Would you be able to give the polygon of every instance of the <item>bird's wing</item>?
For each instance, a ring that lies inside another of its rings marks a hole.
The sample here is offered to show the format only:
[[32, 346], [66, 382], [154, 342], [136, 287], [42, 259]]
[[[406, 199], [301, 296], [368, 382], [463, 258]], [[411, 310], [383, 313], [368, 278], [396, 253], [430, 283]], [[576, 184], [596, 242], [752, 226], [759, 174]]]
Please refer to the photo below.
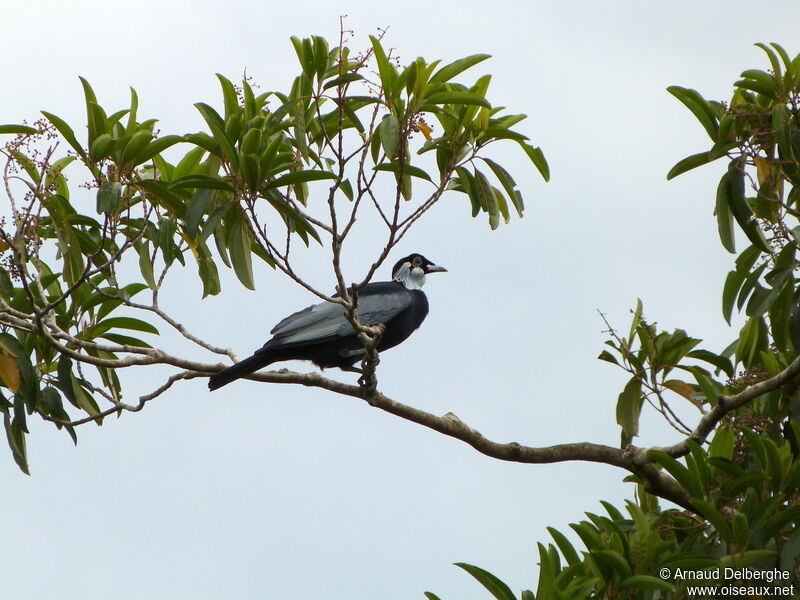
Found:
[[[272, 329], [273, 339], [270, 344], [277, 343], [281, 345], [315, 341], [332, 337], [344, 337], [355, 332], [345, 315], [345, 308], [338, 303], [324, 302], [306, 308], [285, 318]], [[361, 323], [365, 325], [376, 325], [386, 323], [411, 304], [411, 297], [405, 289], [400, 286], [384, 286], [380, 284], [371, 284], [362, 289], [359, 299], [358, 313]]]

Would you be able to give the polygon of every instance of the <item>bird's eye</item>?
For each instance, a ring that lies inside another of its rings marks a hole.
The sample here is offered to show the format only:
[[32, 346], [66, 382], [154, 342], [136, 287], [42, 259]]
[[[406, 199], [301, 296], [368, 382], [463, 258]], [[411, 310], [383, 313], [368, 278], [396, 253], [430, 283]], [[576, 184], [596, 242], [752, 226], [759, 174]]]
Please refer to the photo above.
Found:
[[417, 267], [421, 265], [421, 261], [422, 262], [420, 257], [414, 257], [412, 261], [413, 266]]

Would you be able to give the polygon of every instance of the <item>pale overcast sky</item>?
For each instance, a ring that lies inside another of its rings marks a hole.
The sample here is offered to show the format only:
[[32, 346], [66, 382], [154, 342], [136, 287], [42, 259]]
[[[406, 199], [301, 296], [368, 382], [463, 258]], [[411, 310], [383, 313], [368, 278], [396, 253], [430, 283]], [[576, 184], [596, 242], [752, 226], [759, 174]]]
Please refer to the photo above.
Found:
[[[754, 42], [780, 41], [793, 56], [800, 50], [800, 5], [796, 1], [550, 2], [281, 2], [80, 1], [8, 3], [0, 17], [1, 123], [34, 120], [44, 108], [79, 126], [84, 120], [79, 74], [91, 80], [102, 103], [113, 110], [127, 106], [129, 85], [140, 93], [140, 115], [160, 118], [163, 133], [185, 133], [204, 127], [193, 102], [222, 105], [215, 72], [237, 79], [245, 69], [265, 89], [287, 89], [297, 66], [290, 35], [337, 37], [339, 16], [346, 13], [358, 49], [378, 27], [390, 27], [385, 41], [407, 62], [418, 56], [451, 60], [481, 51], [494, 55], [473, 72], [494, 74], [490, 99], [531, 117], [518, 128], [543, 148], [553, 176], [545, 185], [515, 145], [499, 146], [494, 156], [512, 170], [527, 201], [526, 217], [491, 233], [483, 219], [472, 220], [462, 195], [442, 202], [406, 239], [393, 258], [418, 250], [450, 270], [428, 280], [431, 313], [419, 333], [381, 358], [381, 390], [396, 399], [438, 414], [451, 411], [492, 439], [538, 445], [577, 441], [619, 443], [613, 408], [625, 375], [596, 360], [604, 339], [598, 308], [622, 328], [639, 296], [649, 317], [664, 327], [683, 327], [719, 351], [734, 337], [720, 316], [721, 285], [732, 260], [718, 244], [712, 210], [721, 163], [667, 182], [664, 175], [677, 160], [708, 147], [708, 138], [693, 116], [664, 89], [672, 83], [696, 88], [709, 98], [727, 98], [741, 70], [768, 66]], [[30, 477], [20, 474], [7, 450], [0, 452], [3, 509], [0, 513], [0, 595], [4, 600], [183, 599], [418, 599], [428, 589], [448, 600], [486, 599], [490, 595], [451, 562], [466, 561], [493, 571], [515, 590], [536, 587], [536, 541], [548, 541], [546, 526], [565, 528], [606, 499], [619, 505], [634, 492], [619, 470], [593, 464], [517, 465], [490, 460], [465, 445], [346, 398], [321, 391], [241, 382], [209, 395], [203, 380], [179, 385], [141, 412], [80, 429], [77, 449], [64, 434], [31, 418]], [[258, 268], [255, 292], [242, 291], [226, 270], [223, 295], [202, 301], [192, 268], [164, 297], [167, 307], [198, 333], [245, 356], [266, 340], [270, 327], [314, 299], [271, 270]], [[646, 418], [640, 445], [662, 444], [675, 439], [654, 417]], [[132, 394], [156, 388], [163, 376], [144, 370], [130, 380]], [[373, 249], [368, 237], [347, 257], [353, 269], [363, 267]], [[310, 277], [325, 283], [327, 261], [307, 260]]]

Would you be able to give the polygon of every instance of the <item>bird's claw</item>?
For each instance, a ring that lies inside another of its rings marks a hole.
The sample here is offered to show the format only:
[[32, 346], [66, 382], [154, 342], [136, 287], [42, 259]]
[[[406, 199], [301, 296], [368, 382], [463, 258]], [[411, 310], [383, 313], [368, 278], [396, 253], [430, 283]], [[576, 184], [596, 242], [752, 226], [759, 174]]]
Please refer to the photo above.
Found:
[[[368, 358], [364, 358], [361, 363], [362, 370], [367, 371], [369, 367], [370, 360]], [[371, 361], [373, 366], [376, 368], [380, 363], [380, 355], [376, 354], [373, 360]]]
[[377, 381], [374, 375], [370, 376], [362, 375], [358, 380], [359, 386], [363, 389], [366, 394], [371, 394], [376, 391], [377, 387]]
[[380, 361], [379, 355], [375, 357], [372, 361], [366, 358], [361, 363], [361, 372], [362, 374], [358, 381], [359, 386], [364, 390], [366, 394], [372, 394], [377, 388], [377, 380], [375, 376], [375, 368], [379, 365]]

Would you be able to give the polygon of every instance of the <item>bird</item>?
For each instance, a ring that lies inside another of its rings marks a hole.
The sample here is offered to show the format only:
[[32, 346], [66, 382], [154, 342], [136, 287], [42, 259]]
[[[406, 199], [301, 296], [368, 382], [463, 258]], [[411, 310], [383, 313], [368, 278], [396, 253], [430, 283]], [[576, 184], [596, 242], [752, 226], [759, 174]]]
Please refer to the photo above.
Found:
[[[365, 358], [366, 351], [354, 328], [346, 316], [346, 309], [342, 304], [325, 301], [296, 312], [283, 319], [271, 330], [272, 338], [251, 356], [211, 376], [207, 384], [212, 391], [276, 362], [291, 360], [309, 360], [321, 369], [337, 367], [345, 371], [362, 372], [354, 365]], [[428, 274], [448, 271], [443, 267], [435, 264], [420, 254], [414, 253], [399, 260], [393, 267], [391, 281], [369, 283], [358, 289], [357, 313], [361, 324], [369, 326], [384, 325], [384, 332], [376, 348], [378, 352], [397, 346], [419, 328], [429, 312], [429, 303], [422, 289]]]

